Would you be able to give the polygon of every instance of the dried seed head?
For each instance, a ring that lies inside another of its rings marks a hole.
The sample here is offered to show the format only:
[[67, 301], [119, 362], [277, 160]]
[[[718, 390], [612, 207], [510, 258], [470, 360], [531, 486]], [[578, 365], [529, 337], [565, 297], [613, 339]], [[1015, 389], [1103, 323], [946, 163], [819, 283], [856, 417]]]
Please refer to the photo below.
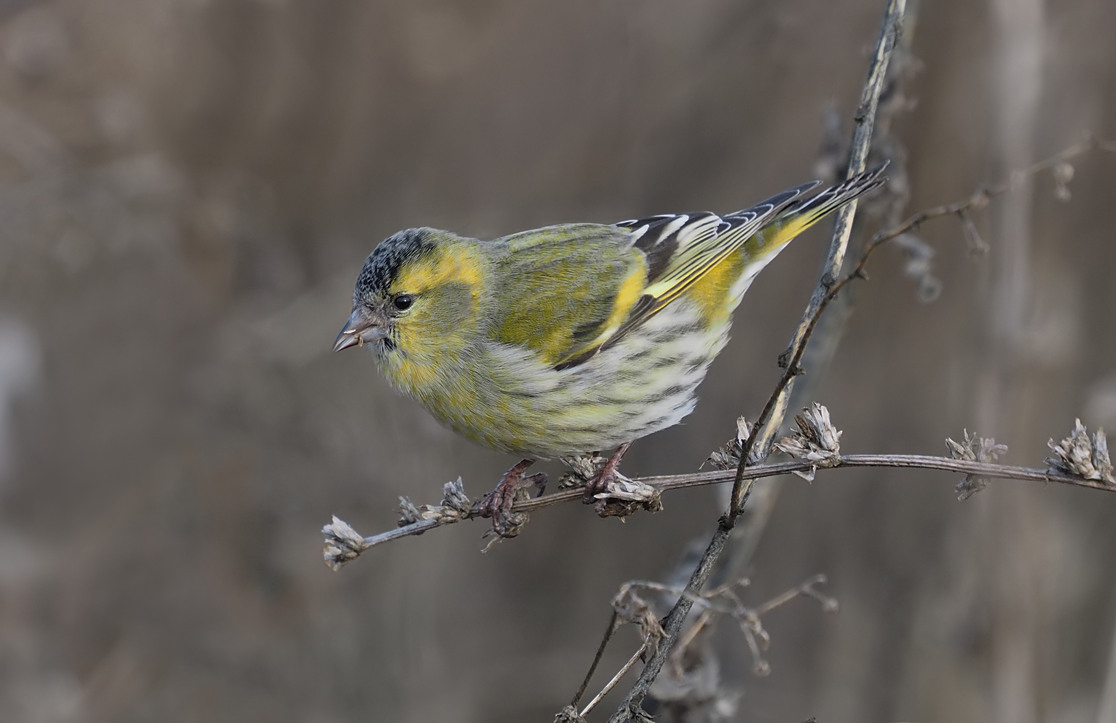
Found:
[[1047, 442], [1053, 454], [1044, 459], [1052, 471], [1079, 477], [1086, 480], [1097, 481], [1116, 486], [1116, 476], [1108, 449], [1105, 432], [1101, 428], [1090, 438], [1085, 426], [1077, 418], [1073, 432], [1057, 444], [1052, 439]]
[[630, 582], [623, 585], [612, 601], [612, 606], [620, 621], [637, 624], [640, 628], [642, 640], [647, 646], [648, 653], [653, 655], [665, 635], [665, 631], [662, 627], [659, 616], [655, 612], [652, 605], [635, 591], [637, 584]]
[[333, 515], [331, 523], [323, 527], [322, 532], [325, 538], [323, 546], [323, 558], [325, 562], [332, 570], [336, 571], [344, 564], [360, 555], [366, 548], [363, 537], [358, 533], [347, 523]]
[[744, 446], [751, 434], [751, 426], [742, 415], [736, 420], [737, 431], [735, 437], [709, 456], [702, 466], [708, 464], [715, 468], [722, 470], [736, 469], [739, 465], [740, 457]]
[[595, 509], [599, 516], [625, 518], [642, 509], [653, 513], [663, 510], [660, 490], [645, 483], [631, 479], [616, 472], [608, 483], [605, 490], [595, 495], [596, 502]]
[[[813, 468], [836, 466], [840, 460], [839, 440], [843, 433], [835, 428], [830, 419], [828, 409], [815, 401], [794, 419], [800, 430], [786, 437], [775, 444], [776, 448], [795, 459], [806, 461], [812, 464]], [[808, 480], [813, 480], [813, 470], [798, 474]]]
[[422, 517], [420, 510], [407, 496], [400, 496], [398, 509], [400, 518], [398, 524], [402, 526], [420, 521]]
[[566, 488], [583, 486], [595, 477], [601, 468], [606, 463], [607, 458], [598, 455], [586, 454], [577, 456], [563, 457], [561, 461], [569, 468], [570, 472], [566, 474], [560, 479], [559, 488]]
[[400, 496], [399, 511], [400, 517], [398, 525], [403, 526], [425, 520], [436, 519], [446, 521], [451, 520], [455, 521], [467, 517], [471, 510], [473, 503], [465, 493], [460, 476], [457, 480], [448, 482], [443, 487], [443, 499], [439, 505], [422, 505], [416, 506], [408, 497]]
[[994, 462], [1009, 449], [1006, 445], [998, 444], [991, 438], [984, 438], [969, 434], [966, 428], [963, 432], [963, 443], [959, 443], [947, 437], [946, 443], [952, 458], [960, 460], [983, 462]]
[[[965, 461], [984, 462], [994, 462], [1008, 450], [1007, 445], [997, 444], [993, 438], [984, 438], [969, 434], [966, 428], [963, 432], [963, 442], [959, 443], [950, 438], [946, 438], [946, 445], [952, 458]], [[988, 478], [970, 474], [955, 486], [959, 501], [964, 501], [984, 488], [988, 482]]]
[[461, 477], [459, 476], [455, 481], [451, 481], [446, 483], [443, 488], [443, 505], [463, 514], [468, 513], [472, 506], [472, 502], [465, 493]]

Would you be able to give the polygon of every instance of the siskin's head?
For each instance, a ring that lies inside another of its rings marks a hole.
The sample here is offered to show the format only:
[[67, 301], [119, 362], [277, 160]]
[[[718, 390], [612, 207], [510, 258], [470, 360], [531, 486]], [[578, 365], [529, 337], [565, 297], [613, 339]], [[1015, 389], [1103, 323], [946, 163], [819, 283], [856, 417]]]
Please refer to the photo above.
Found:
[[476, 325], [483, 294], [483, 285], [487, 268], [476, 242], [447, 232], [426, 228], [400, 231], [379, 244], [366, 260], [355, 285], [352, 314], [335, 341], [334, 351], [371, 342], [381, 361], [391, 364], [405, 357], [411, 365], [432, 364], [436, 358], [466, 343], [465, 334]]

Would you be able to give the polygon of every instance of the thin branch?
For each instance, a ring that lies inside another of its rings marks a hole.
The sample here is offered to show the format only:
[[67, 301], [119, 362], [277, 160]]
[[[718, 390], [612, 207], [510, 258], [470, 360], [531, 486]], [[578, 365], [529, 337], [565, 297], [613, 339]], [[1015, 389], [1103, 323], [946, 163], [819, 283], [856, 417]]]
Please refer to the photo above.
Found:
[[[608, 626], [596, 653], [593, 661], [581, 685], [571, 701], [570, 708], [576, 708], [579, 704], [601, 660], [609, 642], [619, 626], [618, 616], [615, 609], [610, 618]], [[583, 717], [585, 712], [580, 713]]]
[[1038, 162], [1027, 168], [1013, 172], [1007, 179], [997, 184], [979, 189], [966, 199], [920, 211], [896, 226], [879, 232], [874, 237], [866, 250], [867, 254], [875, 247], [898, 236], [915, 230], [929, 220], [945, 216], [956, 216], [963, 219], [969, 212], [983, 209], [991, 199], [1010, 192], [1041, 172], [1052, 169], [1074, 158], [1093, 151], [1116, 153], [1116, 143], [1090, 136], [1084, 140], [1074, 144], [1051, 156]]
[[[763, 626], [762, 616], [798, 597], [809, 597], [818, 601], [825, 612], [835, 612], [840, 607], [836, 599], [817, 591], [816, 586], [827, 582], [826, 575], [820, 574], [757, 606], [746, 606], [735, 590], [750, 585], [746, 578], [704, 592], [691, 598], [695, 606], [700, 612], [696, 621], [685, 630], [671, 655], [673, 664], [677, 666], [679, 676], [684, 675], [683, 669], [692, 665], [693, 661], [689, 659], [685, 662], [681, 660], [700, 634], [716, 616], [733, 617], [739, 624], [753, 657], [753, 670], [759, 675], [765, 675], [771, 670], [762, 653], [771, 641]], [[613, 603], [616, 610], [619, 600], [637, 600], [643, 603], [630, 606], [642, 614], [647, 605], [632, 591], [645, 590], [675, 597], [691, 595], [684, 587], [649, 581], [634, 580], [623, 584]], [[639, 619], [632, 619], [621, 615], [621, 621], [628, 623], [640, 623]], [[645, 633], [644, 646], [648, 647], [654, 644]]]
[[616, 686], [620, 680], [641, 658], [647, 650], [648, 644], [645, 642], [631, 657], [602, 689], [586, 706], [580, 713], [580, 716], [584, 717]]
[[[746, 442], [738, 469], [738, 477], [734, 482], [729, 512], [729, 522], [733, 524], [742, 510], [750, 488], [741, 472], [751, 461], [764, 458], [785, 417], [792, 381], [801, 371], [799, 364], [827, 296], [842, 270], [858, 203], [854, 200], [838, 210], [832, 239], [819, 281], [788, 346], [779, 360], [785, 371], [755, 424], [753, 433]], [[880, 96], [905, 12], [905, 0], [891, 0], [887, 7], [873, 58], [854, 119], [855, 127], [846, 178], [851, 178], [864, 171], [871, 143]]]
[[[1055, 168], [1071, 159], [1091, 151], [1116, 153], [1116, 143], [1090, 137], [1026, 168], [1013, 172], [1008, 179], [997, 184], [979, 189], [966, 199], [918, 212], [896, 226], [876, 233], [868, 243], [854, 268], [830, 287], [824, 295], [813, 316], [808, 320], [807, 337], [812, 333], [825, 309], [847, 285], [858, 278], [866, 278], [866, 265], [876, 250], [886, 243], [914, 230], [927, 221], [946, 216], [957, 216], [964, 226], [970, 212], [984, 208], [991, 199], [1007, 193], [1041, 172]], [[788, 374], [781, 379], [781, 384], [789, 379], [789, 373], [800, 363], [804, 347], [798, 347], [788, 362]]]
[[[956, 459], [928, 455], [852, 454], [835, 457], [824, 469], [879, 467], [934, 470], [981, 477], [1062, 484], [1116, 493], [1116, 486], [1100, 481], [1089, 480], [1044, 469]], [[443, 515], [420, 520], [374, 536], [338, 535], [338, 520], [322, 529], [326, 539], [326, 547], [341, 545], [353, 553], [350, 557], [332, 560], [331, 566], [338, 566], [371, 548], [400, 538], [419, 534], [465, 520], [479, 518], [480, 514], [471, 512], [463, 515]], [[736, 473], [732, 470], [637, 478], [633, 481], [652, 487], [659, 493], [725, 483], [735, 479]], [[816, 463], [799, 460], [751, 466], [745, 470], [745, 479], [751, 480], [800, 472], [806, 473], [820, 468]], [[519, 501], [513, 505], [512, 512], [529, 512], [559, 504], [584, 500], [584, 491], [575, 488], [532, 499]], [[702, 596], [687, 587], [688, 593], [682, 597], [692, 602]]]
[[[891, 134], [894, 120], [914, 109], [916, 104], [906, 96], [906, 88], [920, 67], [913, 54], [919, 4], [916, 0], [907, 0], [900, 33], [881, 90], [868, 164], [876, 157], [888, 159], [888, 182], [873, 198], [858, 205], [858, 214], [868, 213], [883, 220], [878, 225], [892, 226], [905, 216], [909, 197], [907, 154], [899, 140]], [[784, 478], [771, 478], [762, 486], [753, 486], [749, 499], [713, 575], [706, 585], [719, 586], [741, 576], [759, 547], [767, 525], [775, 510]], [[837, 352], [852, 312], [852, 296], [844, 295], [831, 307], [811, 337], [800, 364], [810, 375], [795, 378], [786, 406], [791, 410], [803, 408], [817, 396], [818, 387]], [[831, 107], [826, 111], [824, 132], [816, 167], [819, 177], [831, 183], [846, 172], [848, 161], [848, 138], [837, 110]], [[685, 580], [693, 567], [700, 549], [678, 562], [669, 579]], [[853, 234], [845, 257], [859, 257], [868, 238], [865, 234]], [[717, 498], [726, 509], [732, 495], [732, 487], [718, 489]], [[674, 603], [674, 597], [660, 602], [665, 613]], [[928, 272], [920, 281], [925, 285], [933, 281]], [[717, 653], [711, 648], [704, 653], [715, 657]], [[698, 543], [704, 548], [706, 531]]]
[[1116, 630], [1114, 630], [1108, 657], [1096, 720], [1101, 722], [1116, 720]]
[[[785, 415], [789, 396], [787, 390], [798, 371], [796, 363], [789, 365], [760, 416], [753, 433], [745, 443], [734, 481], [728, 510], [719, 523], [687, 586], [691, 592], [699, 592], [705, 585], [746, 502], [751, 485], [747, 483], [744, 473], [753, 451], [767, 452]], [[889, 0], [873, 58], [855, 118], [856, 125], [847, 176], [852, 177], [864, 170], [886, 70], [898, 36], [906, 4], [905, 0]], [[642, 703], [668, 656], [683, 626], [693, 602], [681, 595], [662, 623], [666, 636], [647, 664], [624, 702], [610, 718], [608, 723], [619, 723], [639, 717]], [[820, 307], [826, 291], [840, 271], [849, 240], [856, 205], [853, 201], [838, 212], [835, 232], [821, 280], [809, 305], [792, 343], [799, 359], [808, 339], [807, 319], [815, 319], [808, 326], [811, 333], [816, 323], [815, 306]]]

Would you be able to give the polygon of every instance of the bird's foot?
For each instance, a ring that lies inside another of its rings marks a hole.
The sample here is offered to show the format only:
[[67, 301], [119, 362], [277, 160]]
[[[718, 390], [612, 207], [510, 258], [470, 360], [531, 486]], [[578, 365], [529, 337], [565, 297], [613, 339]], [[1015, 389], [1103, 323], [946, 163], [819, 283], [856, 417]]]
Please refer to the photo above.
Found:
[[517, 536], [529, 517], [524, 513], [513, 513], [512, 508], [517, 499], [528, 499], [528, 490], [532, 487], [538, 488], [540, 495], [545, 488], [548, 479], [543, 472], [527, 476], [523, 474], [534, 462], [526, 459], [518, 463], [506, 472], [497, 486], [480, 501], [477, 508], [481, 517], [490, 518], [492, 522], [492, 533], [501, 538], [509, 538]]
[[597, 502], [598, 495], [608, 492], [610, 485], [627, 478], [619, 473], [619, 464], [631, 445], [631, 441], [620, 445], [604, 463], [593, 477], [585, 483], [585, 503]]
[[583, 486], [585, 503], [594, 505], [597, 514], [603, 517], [615, 516], [626, 517], [641, 509], [654, 512], [661, 510], [660, 491], [651, 485], [626, 477], [618, 469], [620, 462], [632, 443], [622, 444], [608, 459], [603, 459], [596, 454], [562, 459], [572, 471], [564, 477], [566, 486]]

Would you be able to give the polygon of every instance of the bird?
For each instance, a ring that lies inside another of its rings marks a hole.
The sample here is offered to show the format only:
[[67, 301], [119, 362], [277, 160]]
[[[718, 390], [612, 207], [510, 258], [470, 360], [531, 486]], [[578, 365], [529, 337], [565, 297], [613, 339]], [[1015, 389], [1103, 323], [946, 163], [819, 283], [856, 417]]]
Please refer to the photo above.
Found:
[[884, 183], [885, 164], [815, 193], [819, 180], [793, 187], [743, 210], [721, 215], [709, 212], [664, 214], [612, 223], [566, 223], [482, 241], [427, 227], [400, 230], [377, 245], [364, 262], [355, 283], [351, 314], [333, 343], [334, 351], [367, 346], [389, 384], [415, 400], [447, 427], [489, 448], [522, 457], [478, 507], [501, 537], [516, 534], [508, 513], [532, 463], [540, 459], [569, 458], [615, 450], [587, 486], [587, 498], [602, 491], [616, 477], [619, 462], [632, 442], [677, 424], [695, 408], [697, 388], [728, 340], [733, 313], [756, 276], [792, 239], [830, 213]]

